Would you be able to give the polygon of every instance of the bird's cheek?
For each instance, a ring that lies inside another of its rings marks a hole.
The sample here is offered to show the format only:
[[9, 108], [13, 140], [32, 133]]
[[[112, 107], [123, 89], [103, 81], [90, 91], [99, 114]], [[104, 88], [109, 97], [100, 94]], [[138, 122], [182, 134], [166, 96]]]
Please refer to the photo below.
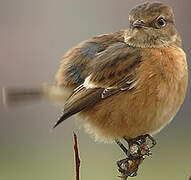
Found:
[[146, 40], [148, 36], [148, 32], [146, 30], [142, 29], [138, 31], [137, 31], [134, 36], [135, 36], [137, 40]]

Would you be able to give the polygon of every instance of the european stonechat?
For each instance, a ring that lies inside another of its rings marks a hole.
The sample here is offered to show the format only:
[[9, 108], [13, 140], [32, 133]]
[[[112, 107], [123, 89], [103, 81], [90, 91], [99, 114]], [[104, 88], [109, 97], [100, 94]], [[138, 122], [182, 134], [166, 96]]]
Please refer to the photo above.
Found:
[[128, 29], [113, 33], [106, 34], [94, 37], [79, 44], [68, 51], [64, 56], [60, 67], [56, 76], [57, 81], [55, 85], [48, 85], [38, 91], [7, 91], [7, 100], [11, 102], [25, 96], [30, 99], [43, 95], [64, 106], [63, 114], [54, 127], [75, 114], [79, 116], [83, 123], [87, 132], [94, 135], [96, 139], [103, 141], [116, 141], [125, 152], [126, 150], [119, 140], [123, 138], [128, 142], [138, 137], [137, 142], [142, 142], [144, 137], [149, 137], [155, 145], [155, 141], [148, 134], [152, 135], [157, 133], [173, 119], [182, 104], [184, 100], [187, 87], [188, 75], [186, 56], [181, 47], [181, 39], [179, 34], [176, 29], [173, 12], [170, 7], [162, 3], [145, 3], [132, 9], [129, 15], [130, 26]]

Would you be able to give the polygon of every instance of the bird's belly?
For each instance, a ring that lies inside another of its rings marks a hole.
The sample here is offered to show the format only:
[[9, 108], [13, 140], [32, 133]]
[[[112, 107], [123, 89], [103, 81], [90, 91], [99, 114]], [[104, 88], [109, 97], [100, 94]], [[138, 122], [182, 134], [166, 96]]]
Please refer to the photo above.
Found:
[[183, 101], [184, 97], [179, 97], [179, 91], [174, 91], [175, 90], [163, 92], [163, 96], [161, 96], [159, 92], [143, 96], [143, 92], [139, 93], [132, 94], [124, 92], [117, 95], [113, 98], [111, 97], [106, 99], [102, 102], [95, 105], [87, 110], [81, 112], [80, 115], [84, 124], [86, 130], [96, 138], [96, 140], [107, 142], [116, 138], [123, 138], [121, 137], [133, 138], [143, 134], [155, 134], [168, 124], [173, 118], [180, 107]]

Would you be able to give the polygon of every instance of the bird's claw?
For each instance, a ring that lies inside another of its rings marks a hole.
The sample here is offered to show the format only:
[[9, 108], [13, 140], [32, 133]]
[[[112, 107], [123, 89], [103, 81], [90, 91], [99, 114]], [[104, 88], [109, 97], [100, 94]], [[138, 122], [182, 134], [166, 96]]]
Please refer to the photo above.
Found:
[[[129, 140], [125, 138], [124, 139], [128, 142], [129, 146], [128, 153], [125, 151], [124, 151], [124, 147], [121, 143], [119, 147], [123, 147], [123, 151], [125, 152], [127, 156], [127, 158], [119, 161], [117, 163], [118, 169], [121, 174], [122, 172], [122, 176], [119, 177], [124, 178], [137, 176], [137, 172], [140, 164], [142, 163], [145, 158], [145, 156], [149, 156], [153, 153], [151, 153], [151, 148], [152, 148], [156, 145], [156, 141], [150, 135], [146, 134], [146, 135], [139, 136], [133, 139]], [[119, 143], [118, 144], [119, 146]]]
[[127, 177], [125, 178], [129, 177], [133, 177], [137, 176], [137, 173], [139, 165], [141, 164], [144, 159], [143, 156], [142, 158], [136, 159], [127, 158], [119, 161], [118, 160], [117, 165], [119, 169], [118, 169], [121, 174], [122, 172], [122, 176], [119, 177], [123, 178], [122, 177], [124, 178]]

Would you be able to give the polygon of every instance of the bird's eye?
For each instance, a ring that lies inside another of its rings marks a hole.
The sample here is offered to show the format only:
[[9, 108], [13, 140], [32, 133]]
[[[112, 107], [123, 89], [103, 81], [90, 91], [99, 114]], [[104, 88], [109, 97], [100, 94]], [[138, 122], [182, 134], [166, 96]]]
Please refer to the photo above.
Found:
[[157, 23], [159, 27], [164, 27], [166, 24], [166, 20], [163, 18], [161, 17], [157, 19]]

